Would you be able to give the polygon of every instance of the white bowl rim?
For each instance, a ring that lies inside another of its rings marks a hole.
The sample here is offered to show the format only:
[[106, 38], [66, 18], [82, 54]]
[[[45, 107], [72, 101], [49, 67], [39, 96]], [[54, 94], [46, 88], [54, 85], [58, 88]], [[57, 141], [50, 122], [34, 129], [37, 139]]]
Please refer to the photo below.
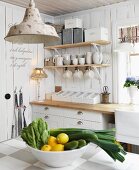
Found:
[[90, 143], [88, 143], [88, 144], [80, 148], [71, 150], [61, 151], [44, 151], [37, 149], [36, 149], [32, 147], [27, 144], [26, 143], [27, 147], [28, 147], [33, 150], [41, 153], [46, 153], [51, 154], [56, 153], [54, 154], [65, 153], [63, 152], [67, 153], [74, 152], [81, 150], [80, 151], [88, 147]]

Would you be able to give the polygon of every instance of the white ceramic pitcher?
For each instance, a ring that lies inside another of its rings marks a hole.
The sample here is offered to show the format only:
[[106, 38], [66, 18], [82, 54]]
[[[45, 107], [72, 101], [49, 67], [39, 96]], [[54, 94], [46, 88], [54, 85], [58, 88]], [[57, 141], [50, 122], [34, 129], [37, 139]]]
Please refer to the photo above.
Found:
[[94, 45], [95, 51], [93, 54], [93, 63], [96, 64], [101, 64], [103, 60], [103, 56], [101, 50], [100, 52], [97, 46], [98, 45]]

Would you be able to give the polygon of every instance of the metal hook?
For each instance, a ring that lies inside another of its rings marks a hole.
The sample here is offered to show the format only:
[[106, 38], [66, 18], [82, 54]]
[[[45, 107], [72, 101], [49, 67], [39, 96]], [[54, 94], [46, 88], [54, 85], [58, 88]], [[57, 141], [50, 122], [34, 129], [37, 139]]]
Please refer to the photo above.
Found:
[[15, 88], [14, 93], [16, 93], [17, 89], [16, 85]]
[[19, 91], [21, 94], [22, 87], [22, 85]]

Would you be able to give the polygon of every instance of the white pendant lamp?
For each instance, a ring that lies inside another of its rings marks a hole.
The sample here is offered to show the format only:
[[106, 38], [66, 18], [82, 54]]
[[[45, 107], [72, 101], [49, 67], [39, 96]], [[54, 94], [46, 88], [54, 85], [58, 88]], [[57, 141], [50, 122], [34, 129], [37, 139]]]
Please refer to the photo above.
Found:
[[23, 21], [19, 24], [17, 25], [13, 25], [10, 29], [6, 37], [5, 36], [5, 40], [13, 43], [24, 44], [34, 44], [45, 43], [59, 40], [59, 37], [56, 32], [55, 28], [49, 25], [46, 25], [42, 20], [39, 11], [35, 6], [34, 0], [30, 0], [29, 8], [27, 8], [25, 13]]

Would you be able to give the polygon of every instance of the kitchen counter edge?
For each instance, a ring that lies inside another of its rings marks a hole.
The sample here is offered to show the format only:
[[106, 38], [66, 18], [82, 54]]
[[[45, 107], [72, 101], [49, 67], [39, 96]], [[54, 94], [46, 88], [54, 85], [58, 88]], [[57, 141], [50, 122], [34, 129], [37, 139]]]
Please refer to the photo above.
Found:
[[[122, 109], [127, 110], [133, 110], [138, 106], [127, 104], [112, 104], [114, 103], [110, 104], [91, 104], [75, 103], [70, 102], [56, 101], [49, 100], [45, 101], [33, 101], [29, 103], [32, 105], [45, 106], [49, 106], [65, 108], [74, 109], [84, 110], [91, 111], [100, 112], [106, 114], [114, 114], [115, 110], [117, 109], [124, 110]], [[139, 109], [139, 104], [138, 107]]]

